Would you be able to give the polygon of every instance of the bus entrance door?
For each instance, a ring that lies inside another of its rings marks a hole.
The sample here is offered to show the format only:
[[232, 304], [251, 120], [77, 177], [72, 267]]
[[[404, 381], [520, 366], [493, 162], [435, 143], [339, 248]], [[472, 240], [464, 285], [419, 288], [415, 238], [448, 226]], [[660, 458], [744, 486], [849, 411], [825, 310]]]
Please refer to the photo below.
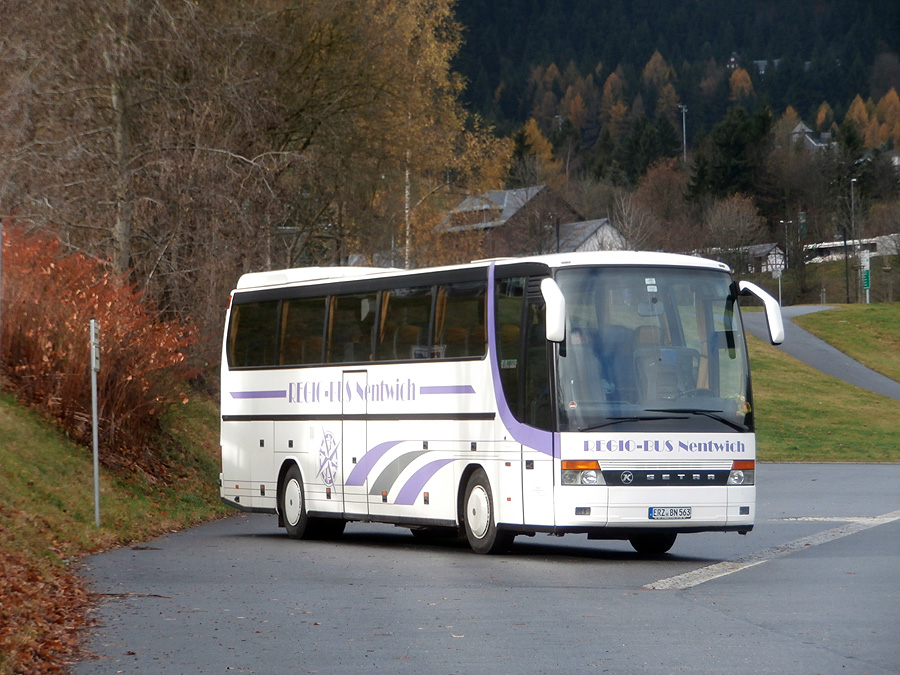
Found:
[[344, 512], [348, 514], [368, 515], [368, 477], [365, 472], [353, 471], [363, 459], [367, 449], [367, 403], [365, 395], [367, 380], [367, 371], [363, 370], [343, 371], [342, 384], [342, 427], [341, 458]]
[[555, 526], [553, 502], [554, 496], [554, 457], [536, 451], [523, 445], [522, 450], [522, 460], [519, 464], [522, 468], [522, 486], [523, 522], [549, 526]]

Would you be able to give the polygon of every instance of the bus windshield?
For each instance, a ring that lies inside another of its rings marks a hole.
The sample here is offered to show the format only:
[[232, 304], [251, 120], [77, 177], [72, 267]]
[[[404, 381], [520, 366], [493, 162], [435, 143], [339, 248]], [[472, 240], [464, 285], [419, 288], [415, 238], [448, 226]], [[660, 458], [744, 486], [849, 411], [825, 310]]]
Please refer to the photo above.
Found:
[[591, 431], [613, 426], [622, 431], [662, 431], [695, 430], [745, 432], [753, 430], [747, 355], [736, 299], [736, 289], [729, 274], [713, 270], [676, 268], [596, 267], [561, 269], [555, 278], [566, 299], [566, 339], [557, 349], [556, 392], [560, 431]]

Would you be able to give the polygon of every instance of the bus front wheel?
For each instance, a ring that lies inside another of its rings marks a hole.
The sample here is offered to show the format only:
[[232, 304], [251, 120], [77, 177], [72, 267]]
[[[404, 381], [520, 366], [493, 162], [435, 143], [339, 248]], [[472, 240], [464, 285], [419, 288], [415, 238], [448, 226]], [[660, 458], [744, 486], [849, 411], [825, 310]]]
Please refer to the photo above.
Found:
[[279, 508], [287, 534], [293, 539], [301, 539], [306, 536], [309, 525], [309, 518], [306, 511], [305, 497], [301, 474], [298, 466], [294, 465], [287, 470], [281, 490], [279, 501]]
[[464, 513], [463, 518], [467, 540], [473, 551], [482, 554], [497, 554], [508, 550], [514, 537], [511, 533], [500, 530], [496, 526], [493, 500], [489, 481], [483, 469], [479, 468], [472, 473], [467, 483], [463, 506]]
[[669, 551], [674, 544], [677, 536], [677, 533], [653, 533], [636, 536], [630, 539], [630, 543], [637, 553], [643, 556], [651, 557], [662, 555]]

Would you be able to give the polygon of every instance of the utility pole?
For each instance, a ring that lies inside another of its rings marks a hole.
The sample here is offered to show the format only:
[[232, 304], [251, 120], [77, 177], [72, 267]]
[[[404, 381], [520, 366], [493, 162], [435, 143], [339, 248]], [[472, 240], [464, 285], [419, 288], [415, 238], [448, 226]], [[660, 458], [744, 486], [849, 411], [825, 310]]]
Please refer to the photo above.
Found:
[[846, 300], [846, 304], [850, 304], [850, 292], [849, 288], [850, 284], [849, 279], [849, 252], [847, 238], [847, 229], [845, 225], [842, 225], [841, 228], [843, 232], [844, 255], [845, 269]]
[[686, 165], [686, 149], [687, 145], [686, 132], [686, 113], [688, 109], [687, 106], [682, 104], [683, 105], [679, 105], [679, 109], [682, 115], [683, 137], [683, 161]]

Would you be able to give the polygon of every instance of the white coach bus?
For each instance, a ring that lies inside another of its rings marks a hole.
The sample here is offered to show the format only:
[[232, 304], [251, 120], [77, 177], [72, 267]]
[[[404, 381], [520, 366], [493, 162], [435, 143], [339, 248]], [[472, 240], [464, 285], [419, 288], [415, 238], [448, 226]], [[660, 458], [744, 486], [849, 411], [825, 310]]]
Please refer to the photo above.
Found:
[[627, 539], [639, 553], [654, 555], [668, 551], [679, 533], [718, 531], [750, 532], [754, 525], [756, 444], [748, 360], [737, 297], [753, 293], [764, 302], [772, 343], [783, 341], [783, 325], [777, 301], [752, 283], [734, 283], [727, 265], [701, 258], [654, 253], [600, 252], [483, 261], [461, 266], [408, 271], [374, 268], [309, 268], [247, 274], [240, 278], [227, 311], [221, 375], [222, 500], [245, 511], [277, 514], [279, 523], [293, 538], [339, 537], [348, 521], [382, 522], [410, 528], [418, 536], [464, 536], [477, 553], [506, 551], [516, 535], [583, 533], [591, 539]]

